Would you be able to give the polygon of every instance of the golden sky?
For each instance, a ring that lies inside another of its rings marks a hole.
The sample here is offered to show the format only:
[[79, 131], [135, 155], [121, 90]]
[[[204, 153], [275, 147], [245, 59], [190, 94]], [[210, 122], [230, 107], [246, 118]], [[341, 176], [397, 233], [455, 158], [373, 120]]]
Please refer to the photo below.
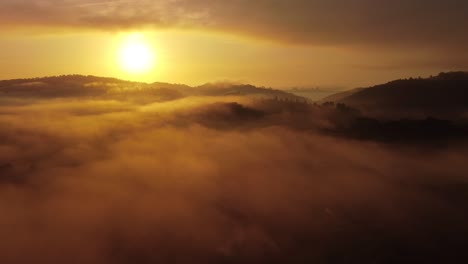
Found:
[[[0, 5], [0, 79], [57, 75], [73, 73], [115, 77], [145, 82], [162, 81], [194, 85], [223, 80], [237, 81], [276, 87], [301, 86], [347, 87], [364, 86], [403, 77], [432, 75], [442, 71], [468, 69], [468, 33], [466, 35], [468, 3], [454, 0], [442, 1], [431, 0], [383, 1], [295, 0], [291, 1], [269, 0], [248, 1], [244, 0], [221, 1], [209, 0], [163, 0], [159, 1], [141, 0], [128, 1], [52, 0], [1, 0]], [[142, 35], [155, 57], [154, 67], [144, 73], [132, 73], [125, 71], [119, 63], [119, 51], [127, 38], [137, 32]]]

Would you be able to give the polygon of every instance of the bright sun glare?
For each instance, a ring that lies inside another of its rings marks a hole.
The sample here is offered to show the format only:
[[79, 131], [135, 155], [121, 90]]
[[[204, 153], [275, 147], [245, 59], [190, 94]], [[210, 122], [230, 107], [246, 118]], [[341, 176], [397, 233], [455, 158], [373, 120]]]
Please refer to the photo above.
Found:
[[126, 37], [122, 43], [119, 50], [119, 61], [122, 69], [129, 73], [136, 74], [146, 73], [151, 70], [154, 66], [155, 59], [155, 55], [153, 50], [149, 42], [145, 39], [143, 35], [139, 34], [133, 34]]

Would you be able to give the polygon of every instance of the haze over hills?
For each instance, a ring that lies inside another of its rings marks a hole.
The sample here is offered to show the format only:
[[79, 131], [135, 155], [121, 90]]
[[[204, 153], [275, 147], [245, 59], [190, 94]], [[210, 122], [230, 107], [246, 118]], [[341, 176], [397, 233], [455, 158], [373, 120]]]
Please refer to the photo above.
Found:
[[[75, 75], [0, 81], [0, 105], [23, 105], [51, 99], [61, 100], [68, 99], [74, 100], [78, 99], [105, 102], [119, 101], [129, 103], [138, 108], [159, 103], [172, 102], [176, 105], [181, 101], [191, 102], [193, 97], [203, 101], [196, 103], [192, 114], [186, 117], [207, 126], [236, 128], [237, 127], [260, 127], [274, 125], [286, 126], [300, 130], [323, 131], [330, 135], [388, 142], [393, 141], [407, 141], [458, 138], [463, 138], [468, 126], [467, 120], [468, 106], [467, 101], [468, 73], [452, 72], [425, 79], [414, 79], [398, 80], [368, 88], [360, 88], [338, 93], [317, 102], [284, 91], [250, 85], [231, 83], [210, 83], [195, 87], [185, 85], [156, 82], [148, 84], [103, 77]], [[107, 111], [103, 105], [99, 111]]]
[[279, 98], [293, 100], [305, 100], [304, 98], [284, 91], [244, 84], [226, 83], [211, 83], [195, 87], [191, 87], [183, 84], [174, 84], [157, 82], [148, 84], [147, 83], [126, 81], [113, 78], [91, 76], [73, 75], [64, 75], [66, 76], [49, 77], [29, 79], [21, 79], [0, 81], [0, 94], [2, 97], [25, 98], [31, 97], [52, 98], [81, 97], [111, 97], [123, 99], [136, 99], [139, 97], [148, 101], [165, 101], [178, 99], [189, 96], [243, 96], [265, 98]]
[[348, 97], [365, 89], [367, 88], [356, 88], [354, 89], [348, 90], [335, 93], [319, 100], [319, 102], [340, 102], [344, 99]]
[[284, 89], [284, 91], [300, 96], [304, 97], [314, 102], [317, 102], [325, 98], [340, 92], [344, 90], [345, 89], [335, 87], [323, 88], [318, 87], [314, 88], [303, 88], [295, 87], [293, 88], [288, 88]]
[[[283, 91], [240, 84], [215, 83], [194, 87], [178, 84], [129, 82], [116, 79], [77, 75], [18, 80], [0, 81], [0, 230], [6, 239], [0, 240], [0, 262], [9, 264], [40, 263], [146, 264], [161, 263], [254, 264], [300, 263], [427, 264], [454, 263], [467, 257], [465, 238], [468, 231], [468, 175], [468, 118], [459, 118], [464, 108], [446, 118], [435, 118], [422, 111], [420, 116], [404, 115], [398, 118], [395, 112], [408, 106], [403, 91], [416, 89], [408, 95], [417, 100], [419, 93], [438, 95], [448, 82], [455, 91], [462, 90], [454, 84], [464, 84], [460, 74], [449, 74], [423, 80], [400, 80], [344, 96], [337, 102], [312, 102]], [[390, 121], [367, 110], [368, 105], [386, 99], [393, 103], [379, 109], [393, 115]], [[424, 93], [427, 87], [434, 89], [434, 93]], [[366, 90], [379, 92], [367, 96]]]

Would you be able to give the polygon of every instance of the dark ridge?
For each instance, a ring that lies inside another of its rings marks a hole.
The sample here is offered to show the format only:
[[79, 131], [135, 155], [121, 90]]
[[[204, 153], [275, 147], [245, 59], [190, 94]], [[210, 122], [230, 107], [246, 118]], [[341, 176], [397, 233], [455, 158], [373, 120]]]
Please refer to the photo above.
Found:
[[434, 77], [424, 78], [413, 78], [396, 80], [388, 83], [350, 92], [352, 94], [337, 94], [328, 98], [328, 100], [347, 104], [347, 105], [361, 109], [373, 114], [377, 113], [386, 116], [390, 116], [405, 117], [404, 114], [410, 115], [413, 114], [421, 117], [425, 117], [433, 116], [443, 118], [450, 116], [454, 118], [458, 118], [464, 114], [468, 108], [468, 73], [464, 72], [451, 72], [447, 73], [441, 73]]

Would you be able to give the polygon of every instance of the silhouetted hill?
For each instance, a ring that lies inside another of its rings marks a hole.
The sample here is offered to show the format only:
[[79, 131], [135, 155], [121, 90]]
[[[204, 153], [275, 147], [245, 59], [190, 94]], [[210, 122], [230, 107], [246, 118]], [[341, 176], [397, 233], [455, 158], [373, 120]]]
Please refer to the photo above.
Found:
[[424, 79], [421, 78], [413, 79], [414, 78], [398, 80], [357, 91], [351, 91], [349, 95], [343, 94], [339, 94], [329, 98], [332, 101], [343, 103], [366, 111], [373, 114], [384, 115], [395, 115], [399, 117], [407, 115], [412, 116], [441, 116], [445, 117], [448, 115], [463, 115], [468, 108], [468, 73], [462, 72], [452, 72], [448, 73], [442, 73], [437, 76]]
[[119, 99], [126, 100], [135, 100], [142, 103], [146, 102], [174, 100], [189, 96], [247, 96], [267, 98], [278, 98], [292, 100], [305, 100], [304, 98], [285, 92], [273, 89], [256, 87], [252, 85], [220, 83], [207, 84], [196, 87], [192, 87], [181, 84], [174, 84], [157, 82], [149, 84], [145, 83], [120, 80], [115, 78], [75, 75], [64, 75], [64, 76], [24, 79], [20, 79], [0, 81], [0, 98], [56, 98], [79, 97], [98, 97]]
[[65, 97], [88, 96], [101, 96], [116, 90], [127, 88], [135, 89], [144, 85], [136, 82], [125, 81], [113, 78], [76, 75], [65, 75], [63, 76], [50, 77], [27, 79], [20, 79], [0, 81], [0, 95], [3, 97], [37, 97], [46, 98]]

